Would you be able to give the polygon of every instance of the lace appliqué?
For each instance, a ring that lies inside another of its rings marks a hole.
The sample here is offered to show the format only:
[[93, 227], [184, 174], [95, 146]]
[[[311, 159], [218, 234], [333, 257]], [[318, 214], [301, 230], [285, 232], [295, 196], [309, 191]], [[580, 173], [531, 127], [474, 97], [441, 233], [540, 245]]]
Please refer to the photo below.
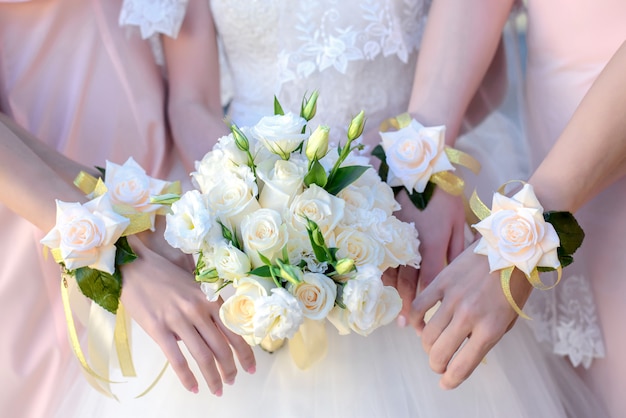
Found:
[[529, 323], [539, 341], [546, 342], [551, 345], [554, 353], [560, 355], [568, 357], [575, 368], [581, 364], [587, 369], [591, 364], [593, 359], [604, 357], [605, 351], [590, 285], [582, 276], [574, 275], [561, 282], [556, 288], [549, 291], [534, 292], [526, 306], [526, 311], [534, 319]]
[[176, 39], [185, 15], [188, 0], [124, 0], [119, 19], [120, 26], [130, 25], [139, 27], [141, 32], [142, 38], [146, 39], [156, 34], [163, 34]]
[[292, 48], [288, 46], [279, 53], [280, 84], [290, 81], [309, 77], [315, 71], [322, 71], [331, 68], [345, 75], [350, 61], [372, 60], [381, 54], [385, 57], [395, 55], [404, 63], [408, 62], [409, 54], [419, 48], [428, 1], [420, 0], [403, 0], [401, 13], [395, 12], [399, 2], [368, 0], [359, 1], [358, 9], [348, 14], [340, 10], [341, 3], [336, 0], [301, 2], [295, 14], [297, 35], [296, 46]]

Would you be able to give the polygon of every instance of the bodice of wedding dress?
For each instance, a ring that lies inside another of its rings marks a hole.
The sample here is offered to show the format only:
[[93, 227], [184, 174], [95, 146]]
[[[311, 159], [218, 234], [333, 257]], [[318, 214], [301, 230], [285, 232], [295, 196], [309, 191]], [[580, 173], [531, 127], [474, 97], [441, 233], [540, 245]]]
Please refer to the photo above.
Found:
[[418, 50], [430, 1], [426, 0], [393, 0], [375, 1], [315, 0], [306, 2], [283, 0], [255, 1], [242, 1], [214, 0], [211, 5], [231, 80], [232, 98], [229, 111], [234, 121], [241, 125], [253, 124], [262, 116], [272, 114], [273, 96], [277, 96], [286, 111], [298, 112], [303, 95], [316, 89], [320, 91], [317, 122], [329, 125], [334, 139], [342, 138], [341, 133], [351, 118], [362, 109], [366, 111], [369, 129], [377, 128], [381, 120], [406, 110]]

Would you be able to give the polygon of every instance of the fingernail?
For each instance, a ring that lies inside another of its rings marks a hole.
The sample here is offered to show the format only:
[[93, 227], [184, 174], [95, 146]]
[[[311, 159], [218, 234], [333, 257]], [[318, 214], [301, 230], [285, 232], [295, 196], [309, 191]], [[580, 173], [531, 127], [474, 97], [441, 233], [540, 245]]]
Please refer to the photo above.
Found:
[[256, 371], [256, 367], [257, 366], [253, 365], [251, 366], [247, 369], [248, 374], [249, 373], [250, 374], [254, 374]]
[[397, 318], [397, 323], [398, 327], [402, 328], [406, 327], [407, 323], [407, 320], [405, 316], [403, 315], [399, 315]]
[[233, 385], [235, 381], [234, 377], [233, 379], [225, 380], [224, 383], [228, 385]]
[[220, 397], [222, 396], [223, 392], [221, 388], [217, 390], [214, 394], [215, 396]]
[[191, 388], [190, 391], [195, 394], [198, 394], [199, 392], [198, 386], [195, 386]]

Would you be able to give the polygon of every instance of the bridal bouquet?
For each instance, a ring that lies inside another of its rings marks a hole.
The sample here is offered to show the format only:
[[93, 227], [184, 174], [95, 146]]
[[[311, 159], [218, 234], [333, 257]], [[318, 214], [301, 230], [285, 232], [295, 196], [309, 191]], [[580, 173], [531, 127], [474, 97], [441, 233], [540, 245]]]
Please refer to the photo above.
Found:
[[314, 344], [311, 329], [318, 329], [326, 318], [343, 334], [351, 332], [366, 335], [393, 320], [401, 309], [401, 300], [395, 288], [383, 285], [381, 278], [385, 269], [402, 265], [419, 266], [418, 237], [414, 225], [402, 222], [391, 214], [399, 207], [389, 186], [381, 180], [366, 158], [352, 151], [363, 148], [356, 140], [363, 132], [364, 114], [360, 113], [350, 122], [345, 145], [329, 146], [329, 127], [319, 126], [311, 133], [307, 124], [315, 113], [317, 92], [303, 100], [300, 115], [285, 112], [275, 99], [275, 115], [262, 118], [254, 127], [231, 126], [231, 133], [219, 139], [215, 147], [198, 162], [192, 180], [197, 189], [187, 192], [172, 204], [164, 236], [172, 246], [197, 257], [195, 276], [209, 300], [216, 300], [225, 287], [233, 286], [220, 309], [220, 316], [224, 324], [252, 345], [259, 345], [272, 352], [287, 339], [292, 344], [299, 340], [303, 346]]

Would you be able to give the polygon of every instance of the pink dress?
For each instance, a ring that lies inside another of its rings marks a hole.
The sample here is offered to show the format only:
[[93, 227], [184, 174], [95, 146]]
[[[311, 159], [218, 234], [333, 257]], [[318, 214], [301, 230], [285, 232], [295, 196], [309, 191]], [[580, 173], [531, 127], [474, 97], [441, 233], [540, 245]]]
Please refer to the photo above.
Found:
[[[88, 165], [103, 165], [106, 158], [121, 164], [131, 155], [151, 174], [161, 176], [168, 170], [169, 140], [164, 121], [164, 87], [159, 69], [155, 64], [149, 44], [142, 40], [138, 31], [120, 28], [118, 22], [122, 0], [44, 0], [22, 1], [0, 0], [0, 109], [43, 141], [68, 156]], [[70, 352], [61, 301], [59, 268], [52, 259], [43, 260], [40, 239], [44, 233], [0, 205], [0, 253], [2, 260], [0, 271], [0, 317], [2, 321], [2, 336], [0, 343], [0, 415], [7, 417], [37, 417], [52, 416], [71, 382], [81, 379], [77, 361]]]
[[[541, 161], [560, 134], [585, 94], [610, 58], [626, 39], [626, 3], [622, 0], [580, 0], [573, 2], [566, 0], [528, 0], [528, 23], [527, 110], [529, 139], [534, 168]], [[558, 296], [552, 315], [556, 327], [552, 330], [556, 349], [560, 352], [570, 342], [588, 341], [588, 350], [597, 349], [593, 341], [598, 336], [586, 334], [584, 324], [592, 321], [593, 312], [584, 310], [577, 316], [567, 315], [578, 307], [573, 302], [587, 280], [591, 283], [606, 349], [606, 358], [593, 360], [590, 369], [580, 371], [605, 402], [613, 416], [626, 416], [626, 361], [624, 357], [626, 350], [626, 332], [623, 324], [626, 313], [626, 263], [624, 238], [626, 234], [626, 178], [622, 178], [580, 210], [577, 216], [586, 233], [586, 241], [575, 256], [576, 262], [564, 271], [567, 280], [556, 288]]]

